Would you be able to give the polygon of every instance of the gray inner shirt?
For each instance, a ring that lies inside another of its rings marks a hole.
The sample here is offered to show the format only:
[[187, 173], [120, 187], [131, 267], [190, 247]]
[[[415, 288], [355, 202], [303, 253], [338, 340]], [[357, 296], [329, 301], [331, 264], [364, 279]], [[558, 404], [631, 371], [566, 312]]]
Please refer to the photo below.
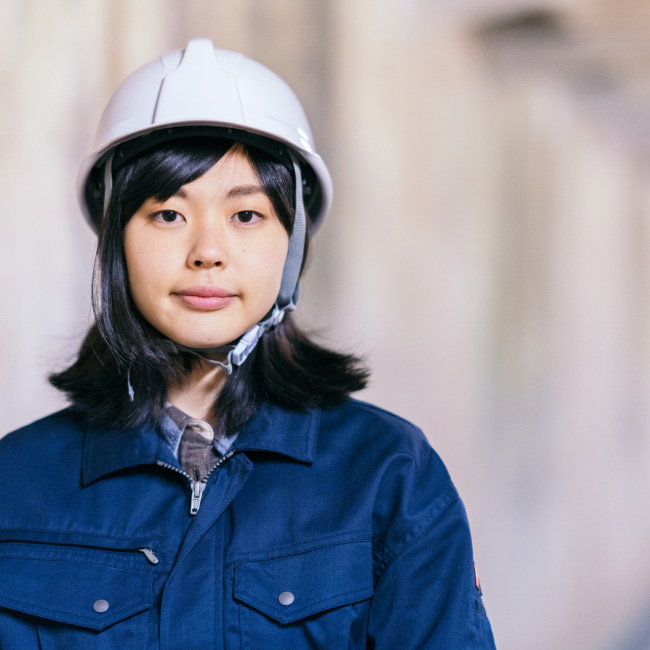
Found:
[[231, 448], [236, 436], [222, 438], [216, 442], [214, 435], [214, 431], [211, 425], [203, 420], [194, 418], [172, 405], [168, 405], [165, 411], [165, 417], [161, 429], [161, 434], [180, 463], [184, 471], [194, 480], [201, 480], [209, 474], [222, 456]]

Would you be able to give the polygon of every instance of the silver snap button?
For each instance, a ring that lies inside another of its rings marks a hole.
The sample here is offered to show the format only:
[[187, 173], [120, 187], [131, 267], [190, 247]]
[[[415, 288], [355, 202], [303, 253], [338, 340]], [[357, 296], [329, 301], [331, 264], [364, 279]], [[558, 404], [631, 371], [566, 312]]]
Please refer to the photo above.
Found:
[[285, 606], [291, 605], [294, 602], [295, 598], [293, 593], [287, 591], [280, 594], [278, 599], [280, 603], [281, 604]]
[[109, 604], [105, 599], [101, 599], [96, 601], [93, 605], [93, 607], [94, 611], [98, 613], [102, 613], [108, 610], [109, 606]]

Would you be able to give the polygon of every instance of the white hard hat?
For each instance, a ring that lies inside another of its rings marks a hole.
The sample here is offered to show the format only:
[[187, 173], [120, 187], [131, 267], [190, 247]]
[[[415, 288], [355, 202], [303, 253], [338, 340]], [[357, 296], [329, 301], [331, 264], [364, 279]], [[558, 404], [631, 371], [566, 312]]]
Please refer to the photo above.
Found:
[[261, 148], [280, 143], [273, 152], [292, 166], [291, 159], [298, 159], [302, 169], [305, 208], [316, 228], [329, 208], [332, 200], [331, 177], [322, 159], [315, 151], [310, 128], [300, 102], [287, 84], [269, 69], [239, 53], [214, 48], [210, 39], [192, 39], [185, 49], [170, 52], [143, 66], [130, 75], [115, 92], [102, 115], [91, 154], [82, 164], [78, 179], [78, 188], [81, 207], [91, 226], [96, 229], [101, 218], [104, 201], [104, 167], [107, 160], [124, 144], [141, 151], [156, 143], [182, 135], [191, 127], [202, 132], [243, 141]]

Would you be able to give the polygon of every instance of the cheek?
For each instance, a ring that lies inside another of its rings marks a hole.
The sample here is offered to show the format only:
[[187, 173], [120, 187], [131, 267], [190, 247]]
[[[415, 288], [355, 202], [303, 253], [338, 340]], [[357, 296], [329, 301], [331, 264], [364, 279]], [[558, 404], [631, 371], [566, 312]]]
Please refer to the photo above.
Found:
[[125, 238], [125, 257], [129, 284], [133, 298], [138, 303], [138, 297], [146, 296], [156, 291], [157, 287], [164, 281], [165, 269], [170, 269], [169, 256], [164, 250], [158, 250], [149, 244], [144, 245], [139, 241], [135, 241]]
[[146, 256], [139, 251], [137, 246], [130, 245], [125, 241], [125, 255], [128, 278], [132, 293], [134, 289], [141, 288], [147, 283], [142, 281], [147, 279], [145, 270], [147, 269]]
[[270, 291], [275, 293], [273, 298], [277, 297], [281, 282], [286, 258], [288, 245], [285, 240], [280, 239], [277, 245], [266, 247], [257, 254], [252, 256], [251, 255], [255, 276], [266, 291]]

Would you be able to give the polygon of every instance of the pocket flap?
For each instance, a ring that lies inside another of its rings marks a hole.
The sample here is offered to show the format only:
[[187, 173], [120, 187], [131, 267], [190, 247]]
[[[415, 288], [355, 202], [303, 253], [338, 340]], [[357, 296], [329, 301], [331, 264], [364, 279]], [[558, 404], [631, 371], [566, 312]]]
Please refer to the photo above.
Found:
[[136, 558], [120, 558], [126, 554], [94, 549], [59, 548], [43, 545], [12, 543], [10, 549], [5, 546], [0, 557], [0, 606], [5, 608], [50, 620], [97, 630], [102, 630], [117, 622], [149, 608], [152, 600], [152, 575], [151, 571], [134, 568]]
[[235, 580], [234, 595], [237, 600], [256, 609], [280, 623], [289, 623], [325, 610], [350, 604], [369, 598], [373, 592], [372, 550], [370, 542], [356, 542], [328, 546], [286, 556], [254, 561], [240, 561], [235, 564]]

